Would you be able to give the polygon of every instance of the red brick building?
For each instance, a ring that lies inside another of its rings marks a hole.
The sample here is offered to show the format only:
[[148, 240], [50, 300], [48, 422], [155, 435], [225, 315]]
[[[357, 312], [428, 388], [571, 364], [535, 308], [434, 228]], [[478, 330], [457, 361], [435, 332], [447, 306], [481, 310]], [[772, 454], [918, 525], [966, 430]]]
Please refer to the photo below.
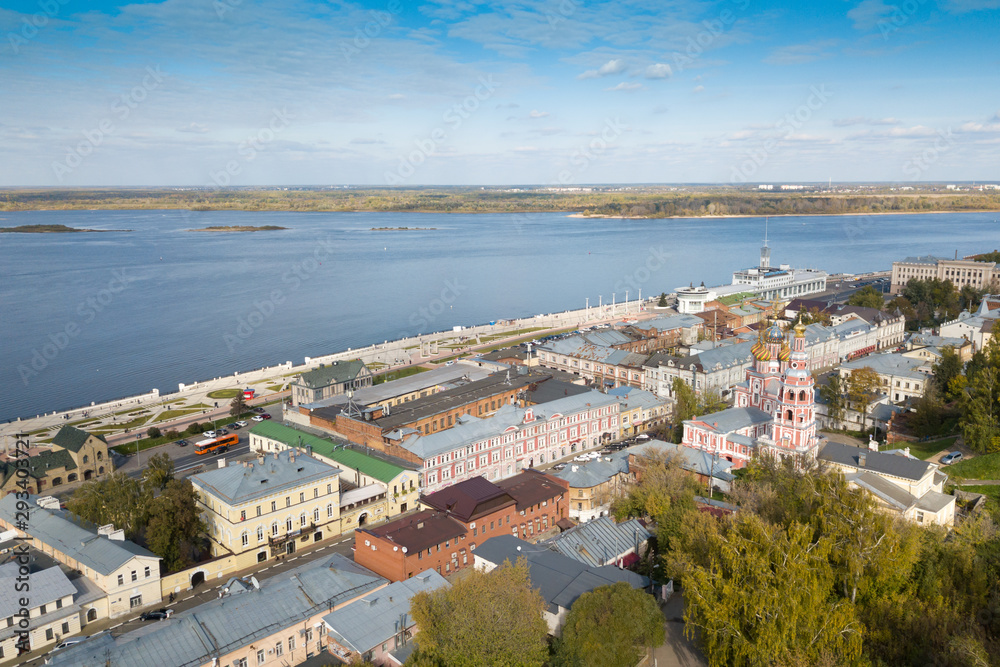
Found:
[[495, 484], [482, 477], [467, 480], [421, 498], [421, 503], [430, 508], [380, 526], [355, 530], [355, 561], [392, 581], [403, 580], [429, 568], [446, 575], [474, 564], [473, 553], [477, 545], [494, 536], [509, 535], [529, 540], [553, 528], [558, 520], [568, 515], [567, 502], [568, 484], [562, 480], [531, 469]]

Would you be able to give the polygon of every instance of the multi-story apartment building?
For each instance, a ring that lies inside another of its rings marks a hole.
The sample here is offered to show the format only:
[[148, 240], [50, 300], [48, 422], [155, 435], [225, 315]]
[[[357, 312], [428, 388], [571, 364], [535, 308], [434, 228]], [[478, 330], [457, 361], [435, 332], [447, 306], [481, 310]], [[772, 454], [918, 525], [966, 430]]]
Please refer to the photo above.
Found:
[[930, 256], [908, 257], [901, 261], [893, 262], [890, 292], [894, 294], [900, 294], [910, 280], [916, 279], [925, 280], [934, 278], [951, 282], [958, 290], [967, 285], [980, 289], [990, 288], [1000, 277], [1000, 269], [992, 262], [980, 262], [969, 259], [958, 259], [956, 253], [956, 258], [952, 259]]
[[[546, 343], [537, 347], [537, 356], [540, 365], [580, 376], [598, 386], [612, 388], [622, 386], [644, 387], [645, 381], [643, 366], [648, 358], [648, 354], [618, 348], [634, 341], [618, 331], [603, 331], [598, 333], [582, 334]], [[655, 346], [654, 342], [644, 346]]]
[[619, 326], [620, 330], [646, 343], [640, 346], [626, 348], [631, 351], [651, 354], [656, 351], [670, 348], [683, 344], [687, 345], [697, 342], [704, 328], [704, 323], [702, 319], [689, 314], [680, 314], [671, 316], [665, 316]]
[[317, 542], [341, 533], [341, 509], [340, 470], [312, 457], [308, 449], [304, 452], [291, 448], [274, 454], [259, 456], [256, 460], [230, 465], [194, 475], [190, 479], [198, 496], [198, 503], [207, 526], [213, 557], [235, 556], [234, 569], [242, 569], [295, 551], [297, 543]]
[[[29, 565], [23, 565], [13, 560], [0, 566], [0, 590], [7, 592], [0, 597], [0, 618], [13, 621], [4, 623], [0, 631], [0, 665], [12, 664], [21, 655], [64, 640], [81, 632], [81, 616], [79, 607], [74, 606], [74, 598], [78, 597], [78, 590], [58, 566], [32, 571]], [[22, 618], [27, 624], [23, 630], [19, 625]], [[22, 630], [27, 633], [25, 638], [18, 633]]]
[[448, 575], [471, 565], [476, 546], [493, 537], [512, 534], [527, 539], [535, 539], [553, 529], [558, 521], [566, 516], [566, 482], [534, 470], [527, 470], [518, 475], [494, 484], [482, 477], [471, 478], [424, 497], [420, 500], [428, 509], [377, 527], [360, 529], [355, 532], [355, 561], [392, 581], [405, 580], [426, 569], [432, 569], [442, 575]]
[[846, 379], [855, 369], [870, 368], [878, 374], [881, 384], [881, 392], [887, 395], [891, 401], [898, 403], [923, 396], [931, 376], [930, 364], [924, 360], [897, 354], [878, 354], [844, 363], [839, 366], [838, 371], [842, 379]]
[[[125, 539], [122, 531], [111, 525], [97, 527], [61, 509], [59, 501], [52, 497], [29, 497], [27, 510], [19, 509], [17, 497], [12, 494], [0, 499], [0, 528], [16, 531], [25, 544], [73, 570], [78, 571], [101, 592], [97, 595], [88, 595], [78, 608], [80, 618], [77, 628], [101, 618], [115, 618], [161, 602], [160, 557]], [[23, 518], [26, 511], [29, 517], [26, 523]]]
[[751, 353], [752, 342], [745, 341], [731, 344], [721, 344], [711, 349], [699, 351], [685, 357], [676, 357], [664, 354], [657, 354], [650, 358], [644, 368], [647, 388], [661, 398], [673, 399], [673, 383], [675, 378], [680, 378], [699, 394], [707, 390], [714, 390], [723, 394], [743, 380], [745, 372], [751, 365], [753, 359]]
[[512, 476], [523, 469], [554, 461], [579, 452], [595, 448], [617, 437], [619, 433], [619, 398], [592, 391], [521, 409], [510, 404], [488, 419], [466, 416], [452, 429], [428, 435], [415, 434], [401, 441], [399, 446], [421, 465], [421, 486], [425, 492], [432, 492], [466, 479], [481, 476], [493, 481]]

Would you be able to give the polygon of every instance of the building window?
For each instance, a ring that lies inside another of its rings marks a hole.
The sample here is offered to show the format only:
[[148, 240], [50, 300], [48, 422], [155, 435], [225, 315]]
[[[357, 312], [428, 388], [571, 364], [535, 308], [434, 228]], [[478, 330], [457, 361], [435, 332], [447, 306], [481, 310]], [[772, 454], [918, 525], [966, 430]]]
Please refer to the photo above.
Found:
[[[274, 652], [277, 657], [283, 655], [284, 644], [280, 641], [276, 643]], [[292, 645], [293, 639], [290, 638], [289, 641], [290, 646]]]
[[47, 628], [45, 632], [45, 637], [47, 641], [53, 641], [54, 639], [54, 634], [52, 629], [51, 628]]
[[144, 576], [145, 578], [149, 578], [151, 574], [151, 571], [149, 566], [144, 567]]
[[248, 667], [247, 659], [244, 657], [245, 658], [240, 658], [234, 661], [233, 663], [233, 667]]
[[271, 510], [272, 512], [276, 511], [276, 501], [272, 501], [271, 504]]
[[241, 535], [241, 543], [244, 547], [248, 546], [249, 542], [249, 535], [247, 531], [243, 531]]
[[318, 487], [313, 489], [313, 497], [316, 498], [318, 497], [319, 493]]
[[288, 644], [289, 651], [293, 651], [295, 648], [296, 644], [294, 635], [289, 637]]
[[332, 504], [328, 504], [326, 509], [327, 513], [327, 517], [330, 518], [333, 516], [333, 506]]
[[246, 519], [246, 512], [245, 510], [241, 510], [240, 515], [240, 519], [241, 521], [245, 521]]
[[131, 581], [133, 582], [137, 581], [138, 578], [137, 573], [136, 571], [131, 571]]
[[256, 506], [256, 516], [261, 516], [261, 506], [257, 505], [259, 506]]
[[299, 497], [299, 501], [300, 503], [304, 502], [305, 496], [304, 497], [304, 492], [300, 492]]
[[317, 506], [317, 508], [315, 508], [313, 514], [313, 518], [315, 523], [319, 523], [320, 519], [320, 510]]
[[293, 520], [291, 517], [287, 517], [286, 520], [286, 530], [287, 532], [291, 532], [293, 528]]
[[130, 608], [136, 608], [142, 606], [142, 599], [141, 595], [137, 595], [130, 598]]
[[288, 497], [286, 497], [286, 507], [290, 507], [291, 502], [290, 500], [290, 496]]
[[264, 529], [262, 525], [257, 526], [257, 538], [258, 542], [259, 542], [263, 541], [264, 537]]
[[307, 516], [305, 512], [300, 513], [300, 527], [305, 527], [307, 523]]
[[271, 530], [272, 536], [276, 537], [278, 536], [279, 528], [278, 524], [276, 521], [272, 523]]
[[266, 657], [265, 651], [261, 649], [257, 651], [257, 665], [263, 665], [265, 661]]
[[122, 586], [124, 583], [124, 577], [121, 573], [117, 577], [117, 582], [118, 586]]

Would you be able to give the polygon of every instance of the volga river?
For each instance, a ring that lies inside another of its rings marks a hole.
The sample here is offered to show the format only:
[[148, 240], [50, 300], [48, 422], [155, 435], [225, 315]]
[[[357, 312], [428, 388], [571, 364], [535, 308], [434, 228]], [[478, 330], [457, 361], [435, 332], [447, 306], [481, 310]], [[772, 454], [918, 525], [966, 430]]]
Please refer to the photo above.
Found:
[[[0, 234], [0, 419], [37, 414], [149, 391], [176, 392], [177, 383], [194, 381], [401, 337], [465, 325], [584, 307], [586, 303], [653, 295], [690, 283], [728, 284], [733, 270], [756, 265], [765, 227], [763, 218], [656, 220], [581, 219], [559, 214], [491, 214], [487, 215], [142, 211], [2, 212], [0, 226], [62, 224], [78, 228], [125, 230], [95, 234]], [[918, 254], [961, 255], [1000, 248], [1000, 226], [997, 213], [771, 218], [768, 228], [773, 262], [846, 273], [890, 268], [892, 260]], [[218, 225], [280, 225], [287, 230], [249, 233], [196, 233], [185, 230]], [[419, 231], [372, 231], [397, 227], [426, 228]]]

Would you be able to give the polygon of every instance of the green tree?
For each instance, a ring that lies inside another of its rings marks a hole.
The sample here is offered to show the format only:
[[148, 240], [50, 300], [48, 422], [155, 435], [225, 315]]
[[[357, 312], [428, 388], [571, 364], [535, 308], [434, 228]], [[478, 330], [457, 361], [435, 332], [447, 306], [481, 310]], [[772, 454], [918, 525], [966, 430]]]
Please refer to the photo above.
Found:
[[204, 429], [203, 425], [197, 422], [193, 422], [187, 426], [184, 433], [193, 434], [197, 434], [202, 433]]
[[100, 525], [113, 524], [116, 529], [121, 529], [129, 539], [133, 539], [145, 524], [148, 513], [149, 495], [139, 481], [118, 470], [97, 481], [93, 480], [86, 482], [78, 488], [67, 502], [67, 508], [73, 513], [88, 521]]
[[678, 377], [673, 380], [672, 389], [674, 396], [673, 414], [672, 418], [674, 427], [673, 442], [680, 443], [683, 436], [683, 421], [688, 420], [697, 415], [698, 407], [698, 399], [694, 389]]
[[230, 406], [230, 415], [235, 418], [249, 411], [249, 408], [245, 400], [243, 392], [241, 390], [232, 400]]
[[697, 410], [697, 415], [702, 415], [709, 414], [726, 409], [728, 405], [721, 395], [718, 389], [713, 387], [703, 391], [699, 400]]
[[844, 388], [839, 374], [833, 373], [828, 376], [827, 382], [819, 385], [819, 391], [821, 397], [827, 405], [827, 415], [833, 421], [838, 422], [843, 419], [845, 407], [845, 401]]
[[161, 433], [160, 429], [154, 426], [155, 427], [150, 427], [147, 431], [147, 438], [157, 438], [161, 437], [162, 433]]
[[696, 527], [700, 534], [688, 537], [683, 543], [700, 545], [699, 549], [675, 551], [671, 568], [682, 573], [685, 590], [685, 635], [700, 636], [710, 666], [735, 665], [814, 664], [833, 654], [850, 663], [861, 656], [863, 629], [850, 602], [830, 596], [836, 579], [828, 559], [833, 544], [828, 537], [813, 541], [813, 528], [796, 522], [786, 527], [774, 526], [751, 512], [739, 511], [730, 522], [689, 522], [686, 528]]
[[167, 453], [163, 452], [152, 456], [147, 464], [142, 476], [143, 484], [150, 492], [158, 492], [163, 490], [174, 477], [174, 463]]
[[1000, 451], [1000, 339], [994, 335], [986, 347], [975, 354], [967, 366], [966, 383], [960, 403], [960, 415], [959, 423], [966, 445], [982, 454]]
[[654, 598], [642, 590], [636, 590], [623, 581], [612, 585], [599, 587], [580, 596], [573, 604], [567, 616], [552, 664], [558, 667], [634, 667], [642, 656], [645, 648], [659, 646], [665, 639], [664, 619]]
[[668, 304], [666, 294], [661, 292], [657, 305], [659, 307], [667, 307]]
[[926, 437], [939, 434], [941, 432], [946, 410], [945, 406], [941, 398], [941, 393], [936, 382], [929, 382], [926, 386], [925, 393], [914, 403], [914, 409], [906, 423], [917, 437]]
[[932, 367], [933, 377], [933, 382], [939, 390], [941, 396], [949, 400], [957, 399], [959, 396], [950, 394], [952, 380], [957, 376], [961, 375], [964, 365], [959, 356], [951, 346], [947, 346], [941, 349], [942, 354], [941, 359]]
[[851, 407], [862, 414], [862, 432], [868, 427], [866, 422], [871, 402], [879, 395], [879, 389], [882, 385], [881, 380], [877, 372], [870, 367], [866, 366], [861, 368], [853, 369], [848, 376], [846, 382], [846, 395]]
[[178, 571], [191, 564], [191, 557], [199, 537], [207, 529], [197, 505], [197, 493], [189, 480], [171, 479], [160, 494], [150, 502], [149, 522], [146, 531], [146, 542], [150, 550], [162, 558], [164, 566], [168, 572]]
[[870, 285], [856, 292], [849, 297], [847, 301], [847, 305], [871, 308], [882, 310], [884, 303], [884, 299], [882, 293]]
[[487, 574], [473, 568], [449, 587], [415, 594], [410, 603], [411, 615], [420, 629], [419, 647], [413, 658], [414, 664], [445, 667], [542, 666], [548, 658], [547, 625], [542, 615], [546, 604], [538, 591], [532, 588], [526, 561], [522, 557], [512, 566], [508, 561]]
[[676, 533], [684, 513], [695, 509], [694, 496], [702, 488], [696, 479], [681, 468], [682, 457], [678, 454], [668, 454], [651, 446], [640, 452], [629, 468], [637, 474], [637, 481], [629, 485], [626, 490], [613, 501], [611, 511], [618, 520], [634, 517], [650, 517], [653, 521], [658, 541], [665, 543]]

